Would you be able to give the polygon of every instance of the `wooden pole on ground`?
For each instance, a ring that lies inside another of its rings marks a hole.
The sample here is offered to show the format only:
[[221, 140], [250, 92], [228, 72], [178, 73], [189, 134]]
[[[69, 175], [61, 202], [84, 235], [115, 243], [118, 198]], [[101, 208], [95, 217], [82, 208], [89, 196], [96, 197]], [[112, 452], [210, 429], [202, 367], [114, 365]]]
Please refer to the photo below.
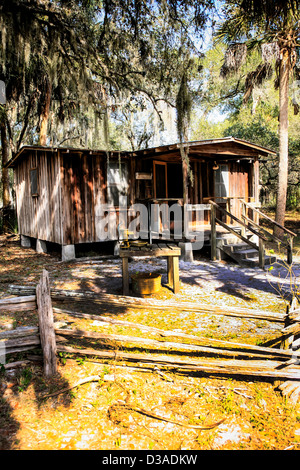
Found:
[[44, 366], [44, 375], [49, 378], [57, 373], [56, 347], [56, 343], [53, 318], [52, 301], [51, 303], [49, 276], [48, 272], [44, 269], [41, 276], [40, 281], [36, 288], [36, 292], [38, 312], [39, 323], [40, 339], [43, 352]]

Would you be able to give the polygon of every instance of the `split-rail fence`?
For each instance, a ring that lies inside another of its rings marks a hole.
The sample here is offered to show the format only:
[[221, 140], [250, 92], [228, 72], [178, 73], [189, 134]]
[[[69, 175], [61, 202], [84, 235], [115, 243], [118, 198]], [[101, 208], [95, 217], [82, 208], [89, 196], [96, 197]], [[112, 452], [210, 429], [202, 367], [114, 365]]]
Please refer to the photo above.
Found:
[[[70, 292], [50, 288], [49, 275], [44, 269], [35, 293], [29, 288], [13, 286], [14, 291], [24, 295], [0, 300], [0, 311], [38, 309], [39, 326], [28, 326], [0, 332], [0, 363], [4, 352], [9, 358], [12, 353], [31, 351], [38, 348], [42, 350], [43, 367], [45, 376], [50, 378], [57, 373], [57, 359], [59, 353], [97, 357], [100, 360], [110, 360], [149, 369], [159, 368], [187, 374], [194, 373], [231, 377], [248, 377], [260, 380], [272, 380], [276, 386], [286, 396], [292, 395], [294, 402], [300, 397], [300, 309], [295, 298], [288, 306], [285, 314], [247, 309], [225, 309], [199, 304], [183, 302], [179, 303], [154, 303], [146, 299], [118, 296], [88, 292]], [[209, 338], [171, 330], [165, 330], [145, 325], [122, 320], [116, 315], [105, 316], [100, 314], [93, 315], [52, 306], [53, 301], [58, 300], [69, 305], [70, 299], [79, 301], [91, 299], [101, 307], [105, 306], [106, 310], [120, 308], [149, 308], [158, 310], [172, 309], [202, 313], [209, 312], [219, 315], [228, 315], [283, 323], [282, 336], [278, 339], [279, 347], [268, 347]], [[146, 337], [103, 333], [66, 328], [65, 324], [53, 320], [61, 315], [87, 319], [137, 330], [146, 333]], [[92, 348], [73, 347], [76, 339], [92, 341]], [[26, 360], [3, 364], [5, 369], [27, 363]], [[130, 345], [143, 352], [130, 352]], [[73, 340], [70, 346], [69, 339]]]

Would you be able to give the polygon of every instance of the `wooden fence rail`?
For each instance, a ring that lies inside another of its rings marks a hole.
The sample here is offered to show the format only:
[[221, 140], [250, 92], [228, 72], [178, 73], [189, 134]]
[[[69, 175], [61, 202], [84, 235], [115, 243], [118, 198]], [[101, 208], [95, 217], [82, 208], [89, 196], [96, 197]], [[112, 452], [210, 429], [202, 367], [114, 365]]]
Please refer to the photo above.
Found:
[[[232, 342], [182, 333], [170, 330], [163, 330], [145, 325], [124, 321], [116, 317], [85, 314], [55, 307], [52, 307], [51, 297], [69, 300], [69, 296], [50, 291], [49, 274], [44, 270], [36, 290], [36, 304], [39, 320], [39, 327], [24, 327], [0, 333], [0, 344], [7, 354], [19, 351], [41, 348], [43, 353], [44, 374], [49, 378], [57, 373], [57, 353], [64, 352], [80, 355], [123, 361], [137, 365], [151, 367], [158, 366], [186, 373], [195, 372], [234, 377], [253, 377], [264, 379], [283, 380], [293, 384], [293, 392], [295, 397], [295, 389], [300, 391], [300, 352], [296, 337], [300, 332], [300, 310], [293, 302], [284, 316], [272, 318], [272, 321], [283, 321], [281, 349]], [[118, 325], [146, 333], [146, 337], [139, 336], [112, 334], [63, 328], [54, 322], [54, 313], [56, 317], [61, 314], [76, 318], [80, 318]], [[130, 302], [126, 296], [127, 307], [151, 308], [156, 306], [145, 299], [131, 299]], [[116, 305], [125, 300], [121, 297], [105, 294], [97, 297], [109, 305]], [[68, 345], [68, 339], [76, 343], [76, 338], [92, 342], [91, 349]], [[86, 294], [78, 297], [82, 300], [87, 298], [95, 300], [95, 293]], [[145, 353], [130, 352], [131, 348], [145, 349]], [[191, 309], [194, 304], [185, 304], [182, 308]], [[260, 318], [261, 313], [254, 312], [252, 318]], [[156, 339], [149, 338], [149, 333], [156, 335]], [[166, 350], [169, 355], [162, 355]], [[21, 304], [16, 301], [14, 305]], [[28, 301], [33, 302], [32, 298]]]
[[22, 311], [31, 310], [36, 308], [36, 295], [26, 295], [21, 297], [9, 298], [1, 299], [0, 302], [0, 312], [5, 311]]
[[[125, 296], [102, 293], [100, 294], [89, 291], [68, 291], [57, 289], [51, 289], [51, 299], [55, 301], [65, 302], [67, 303], [71, 300], [81, 302], [79, 301], [91, 300], [104, 308], [110, 309], [117, 308], [138, 308], [136, 309], [150, 308], [153, 310], [171, 310], [175, 308], [178, 311], [185, 311], [199, 313], [211, 313], [217, 315], [222, 315], [243, 318], [272, 321], [277, 322], [284, 323], [286, 319], [286, 314], [263, 310], [249, 309], [237, 307], [223, 308], [222, 307], [194, 302], [183, 302], [163, 301], [154, 303], [145, 298], [133, 298]], [[20, 286], [10, 286], [11, 292], [21, 293], [30, 295], [34, 292], [34, 288], [26, 288], [24, 289]], [[0, 307], [2, 301], [0, 299]]]

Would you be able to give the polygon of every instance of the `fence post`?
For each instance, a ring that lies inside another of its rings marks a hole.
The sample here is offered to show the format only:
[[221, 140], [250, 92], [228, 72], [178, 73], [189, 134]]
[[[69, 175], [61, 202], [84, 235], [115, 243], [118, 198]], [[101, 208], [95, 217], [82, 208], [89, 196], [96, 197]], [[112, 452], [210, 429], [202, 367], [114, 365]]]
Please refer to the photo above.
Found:
[[293, 262], [293, 238], [291, 235], [289, 238], [289, 241], [287, 249], [287, 262], [290, 266]]
[[259, 236], [259, 267], [262, 269], [264, 269], [265, 265], [265, 249], [264, 242]]
[[[290, 316], [297, 307], [298, 306], [298, 302], [296, 297], [293, 297], [293, 298], [290, 303], [287, 307], [286, 311], [286, 315], [284, 327], [285, 329], [293, 323]], [[294, 333], [287, 333], [282, 336], [282, 338], [280, 348], [283, 349], [292, 349], [294, 338]]]
[[40, 339], [43, 352], [44, 366], [44, 375], [49, 378], [57, 373], [56, 343], [53, 318], [53, 314], [50, 290], [49, 276], [47, 271], [44, 268], [40, 280], [40, 281], [36, 288], [36, 294], [38, 311]]

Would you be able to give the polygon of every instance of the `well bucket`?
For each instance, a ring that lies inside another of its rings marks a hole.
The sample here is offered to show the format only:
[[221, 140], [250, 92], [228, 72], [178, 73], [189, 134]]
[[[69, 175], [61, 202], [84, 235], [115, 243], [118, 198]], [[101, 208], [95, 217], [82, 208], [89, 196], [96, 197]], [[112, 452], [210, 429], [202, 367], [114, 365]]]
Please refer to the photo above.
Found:
[[132, 288], [134, 292], [139, 294], [142, 296], [146, 296], [157, 293], [161, 287], [161, 274], [157, 273], [138, 273], [131, 276], [132, 282]]

